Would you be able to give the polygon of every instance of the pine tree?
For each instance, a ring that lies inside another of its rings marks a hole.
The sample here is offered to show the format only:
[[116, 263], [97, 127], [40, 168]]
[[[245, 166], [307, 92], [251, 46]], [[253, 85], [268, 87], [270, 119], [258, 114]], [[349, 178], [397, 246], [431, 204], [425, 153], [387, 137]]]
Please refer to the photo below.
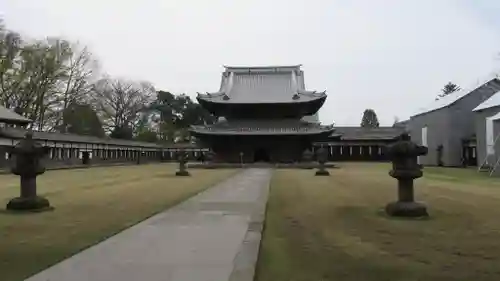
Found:
[[438, 95], [439, 96], [435, 99], [437, 100], [440, 98], [444, 97], [454, 92], [461, 90], [461, 89], [458, 85], [451, 82], [449, 82], [441, 89], [442, 93]]
[[362, 120], [361, 123], [361, 127], [370, 128], [376, 128], [380, 126], [377, 115], [373, 109], [366, 109], [363, 114]]

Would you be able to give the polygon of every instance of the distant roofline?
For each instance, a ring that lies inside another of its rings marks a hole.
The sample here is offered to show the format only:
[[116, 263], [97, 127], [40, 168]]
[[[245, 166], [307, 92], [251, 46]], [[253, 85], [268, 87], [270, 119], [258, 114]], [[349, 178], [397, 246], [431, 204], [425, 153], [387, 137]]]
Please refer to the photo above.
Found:
[[34, 121], [25, 117], [19, 114], [12, 110], [0, 105], [0, 123], [11, 124], [15, 124], [26, 125]]
[[[451, 100], [446, 104], [438, 106], [429, 110], [422, 111], [415, 114], [410, 117], [410, 119], [440, 110], [446, 108], [448, 108], [455, 104], [472, 93], [478, 90], [487, 84], [491, 82], [495, 81], [500, 84], [500, 78], [495, 76], [496, 77], [491, 77], [491, 74], [488, 79], [484, 80], [482, 80], [476, 85], [467, 89], [462, 89], [456, 92], [453, 92], [450, 96], [451, 97], [456, 94], [460, 94], [461, 91], [467, 91], [466, 93], [453, 100]], [[446, 98], [449, 96], [444, 96]]]
[[335, 125], [334, 128], [354, 128], [362, 130], [377, 130], [381, 129], [396, 130], [393, 126], [387, 126], [371, 127], [353, 126], [346, 126], [338, 125], [340, 126]]
[[296, 65], [286, 65], [262, 66], [233, 66], [223, 65], [224, 68], [229, 69], [238, 69], [236, 70], [245, 69], [263, 69], [282, 68], [299, 68], [303, 65], [302, 64], [298, 64]]

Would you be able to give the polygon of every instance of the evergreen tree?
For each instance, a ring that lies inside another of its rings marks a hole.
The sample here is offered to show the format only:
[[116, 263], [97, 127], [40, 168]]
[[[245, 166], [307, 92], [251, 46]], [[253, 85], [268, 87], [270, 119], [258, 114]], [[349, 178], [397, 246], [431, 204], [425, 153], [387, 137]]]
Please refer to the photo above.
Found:
[[366, 109], [363, 114], [362, 120], [361, 123], [361, 127], [370, 128], [374, 128], [379, 127], [379, 123], [378, 118], [374, 110], [372, 109]]
[[461, 90], [461, 89], [458, 85], [451, 82], [449, 82], [441, 89], [442, 93], [438, 95], [439, 96], [435, 99], [437, 100], [440, 98], [444, 97], [454, 92]]

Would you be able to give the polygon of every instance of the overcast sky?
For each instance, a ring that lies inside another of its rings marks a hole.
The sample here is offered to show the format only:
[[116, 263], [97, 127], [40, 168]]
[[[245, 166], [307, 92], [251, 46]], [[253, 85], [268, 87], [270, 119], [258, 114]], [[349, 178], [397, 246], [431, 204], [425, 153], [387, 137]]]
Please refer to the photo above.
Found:
[[222, 65], [279, 65], [302, 64], [305, 72], [306, 86], [309, 90], [327, 91], [329, 97], [320, 112], [320, 119], [324, 124], [359, 125], [364, 108], [374, 108], [382, 125], [392, 125], [395, 115], [404, 120], [418, 109], [431, 103], [446, 82], [452, 81], [463, 87], [500, 70], [498, 55], [500, 49], [500, 0], [255, 0], [251, 1], [211, 0], [144, 0], [140, 1], [108, 0], [0, 0], [0, 11], [8, 27], [30, 37], [61, 36], [87, 44], [101, 63], [104, 71], [112, 75], [151, 81], [158, 89], [195, 96], [197, 92], [215, 91], [219, 88]]

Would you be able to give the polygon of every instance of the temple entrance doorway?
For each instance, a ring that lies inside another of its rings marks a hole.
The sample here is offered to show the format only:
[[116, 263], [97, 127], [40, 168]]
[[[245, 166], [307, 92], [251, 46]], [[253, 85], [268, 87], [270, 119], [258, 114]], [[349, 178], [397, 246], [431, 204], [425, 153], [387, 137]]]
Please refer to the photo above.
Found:
[[270, 160], [269, 151], [263, 148], [258, 148], [254, 153], [254, 162], [269, 162]]

